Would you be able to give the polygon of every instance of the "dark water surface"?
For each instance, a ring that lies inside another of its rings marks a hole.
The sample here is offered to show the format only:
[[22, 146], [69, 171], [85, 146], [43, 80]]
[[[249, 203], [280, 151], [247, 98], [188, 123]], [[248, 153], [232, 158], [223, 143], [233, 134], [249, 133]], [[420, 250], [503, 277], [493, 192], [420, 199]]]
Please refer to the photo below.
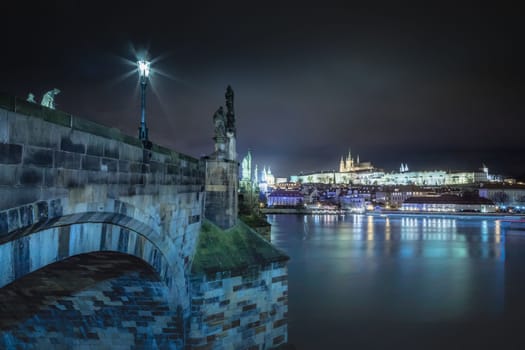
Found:
[[309, 216], [295, 215], [269, 215], [268, 219], [272, 226], [272, 242], [290, 255], [289, 270], [289, 341], [300, 349], [525, 349], [525, 231], [507, 231], [497, 220], [472, 217], [420, 217], [349, 215], [344, 216], [330, 215]]

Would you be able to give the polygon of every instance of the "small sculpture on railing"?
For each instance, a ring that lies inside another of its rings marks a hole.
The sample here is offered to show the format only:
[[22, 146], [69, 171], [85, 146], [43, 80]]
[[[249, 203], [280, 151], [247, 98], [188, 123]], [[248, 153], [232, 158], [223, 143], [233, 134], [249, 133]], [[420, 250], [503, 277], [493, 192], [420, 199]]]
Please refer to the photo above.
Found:
[[29, 93], [27, 98], [26, 101], [29, 102], [33, 103], [37, 103], [35, 99], [35, 95], [33, 93]]
[[54, 100], [55, 96], [59, 94], [60, 92], [60, 90], [56, 88], [53, 88], [55, 89], [49, 91], [44, 94], [41, 101], [41, 105], [52, 109], [55, 109], [55, 105]]

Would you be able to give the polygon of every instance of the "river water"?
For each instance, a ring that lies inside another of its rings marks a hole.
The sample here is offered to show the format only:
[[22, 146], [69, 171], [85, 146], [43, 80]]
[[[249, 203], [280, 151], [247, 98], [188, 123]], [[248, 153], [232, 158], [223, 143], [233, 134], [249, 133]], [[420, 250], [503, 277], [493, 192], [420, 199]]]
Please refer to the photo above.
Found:
[[525, 231], [511, 231], [506, 229], [495, 219], [475, 217], [420, 216], [314, 215], [269, 215], [268, 220], [272, 225], [272, 242], [291, 257], [289, 264], [289, 342], [301, 350], [321, 349], [525, 349]]

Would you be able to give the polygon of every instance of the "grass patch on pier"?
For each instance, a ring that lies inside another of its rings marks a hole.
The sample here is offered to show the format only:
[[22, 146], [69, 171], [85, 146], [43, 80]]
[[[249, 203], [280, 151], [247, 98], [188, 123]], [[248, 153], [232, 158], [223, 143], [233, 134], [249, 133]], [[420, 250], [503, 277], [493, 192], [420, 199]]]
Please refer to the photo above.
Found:
[[276, 248], [244, 224], [240, 222], [235, 226], [227, 230], [222, 230], [217, 226], [208, 221], [203, 221], [195, 254], [191, 270], [192, 274], [210, 274], [222, 271], [230, 271], [234, 272], [241, 271], [252, 266], [263, 265], [274, 262], [289, 260], [288, 256]]

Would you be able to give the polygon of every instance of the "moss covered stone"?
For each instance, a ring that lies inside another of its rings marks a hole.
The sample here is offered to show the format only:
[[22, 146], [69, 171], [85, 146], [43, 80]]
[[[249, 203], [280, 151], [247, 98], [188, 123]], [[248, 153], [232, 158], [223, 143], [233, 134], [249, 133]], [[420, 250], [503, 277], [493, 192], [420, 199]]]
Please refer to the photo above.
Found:
[[257, 266], [266, 265], [273, 262], [286, 261], [290, 258], [252, 230], [246, 225], [241, 222], [229, 229], [223, 230], [217, 226], [206, 220], [202, 224], [201, 230], [192, 266], [192, 274], [198, 275], [203, 274], [207, 275], [224, 271], [239, 272], [253, 266]]
[[251, 213], [253, 214], [239, 216], [240, 219], [246, 224], [251, 227], [267, 227], [271, 226], [266, 220], [266, 219], [256, 214]]

